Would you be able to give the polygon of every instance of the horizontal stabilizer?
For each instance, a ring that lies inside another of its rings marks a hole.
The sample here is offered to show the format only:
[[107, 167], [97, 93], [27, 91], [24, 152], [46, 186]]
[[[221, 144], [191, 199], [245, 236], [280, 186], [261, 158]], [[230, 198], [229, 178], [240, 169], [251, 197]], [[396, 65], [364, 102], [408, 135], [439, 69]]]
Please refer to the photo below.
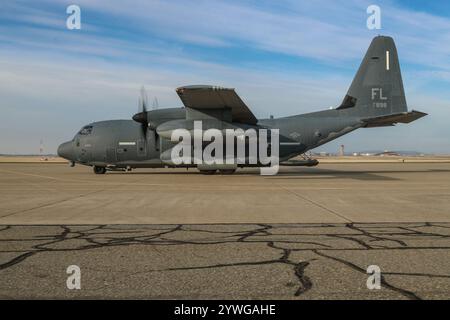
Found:
[[413, 110], [412, 111], [392, 114], [369, 118], [363, 119], [362, 120], [364, 123], [363, 127], [372, 127], [391, 126], [397, 123], [409, 123], [427, 115], [427, 113], [422, 112]]

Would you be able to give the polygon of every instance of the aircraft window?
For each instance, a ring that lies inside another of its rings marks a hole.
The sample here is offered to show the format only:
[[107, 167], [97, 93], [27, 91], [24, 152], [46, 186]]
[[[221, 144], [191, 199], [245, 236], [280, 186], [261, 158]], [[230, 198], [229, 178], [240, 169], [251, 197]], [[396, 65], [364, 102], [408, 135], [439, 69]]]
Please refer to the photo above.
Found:
[[79, 132], [80, 135], [87, 135], [91, 134], [93, 127], [91, 126], [86, 126], [82, 128]]

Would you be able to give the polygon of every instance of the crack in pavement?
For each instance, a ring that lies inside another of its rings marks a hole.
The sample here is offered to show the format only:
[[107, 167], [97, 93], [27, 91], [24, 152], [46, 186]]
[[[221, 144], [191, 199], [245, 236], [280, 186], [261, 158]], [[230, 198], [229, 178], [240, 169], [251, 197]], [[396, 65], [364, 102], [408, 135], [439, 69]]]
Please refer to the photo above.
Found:
[[[384, 277], [383, 272], [381, 275], [381, 285], [389, 289], [397, 292], [412, 300], [421, 300], [418, 295], [410, 291], [397, 287], [394, 286], [386, 281]], [[322, 253], [317, 250], [313, 250], [313, 252], [320, 256], [339, 262], [357, 271], [362, 273], [367, 274], [365, 270], [358, 266], [346, 260]]]
[[[178, 246], [181, 254], [192, 246], [195, 258], [200, 261], [208, 260], [206, 264], [196, 263], [188, 258], [181, 267], [168, 265], [161, 267], [150, 266], [141, 272], [133, 269], [109, 272], [118, 274], [113, 281], [114, 285], [128, 281], [133, 275], [160, 272], [175, 272], [185, 270], [213, 270], [236, 267], [271, 265], [279, 271], [279, 266], [289, 266], [292, 275], [297, 281], [296, 289], [290, 293], [294, 298], [315, 290], [315, 282], [323, 280], [315, 278], [313, 270], [328, 261], [335, 261], [344, 268], [367, 276], [365, 267], [353, 261], [337, 256], [341, 252], [354, 252], [359, 256], [371, 251], [387, 254], [393, 250], [445, 250], [450, 251], [450, 232], [446, 231], [450, 224], [440, 223], [347, 223], [345, 224], [229, 224], [195, 225], [182, 224], [174, 225], [75, 225], [43, 226], [5, 225], [0, 227], [0, 258], [7, 261], [0, 264], [0, 271], [10, 270], [7, 277], [14, 277], [16, 266], [23, 264], [30, 258], [39, 259], [39, 255], [46, 253], [56, 254], [59, 258], [71, 252], [85, 252], [95, 256], [100, 249], [142, 246], [143, 250], [151, 249], [160, 254], [167, 254], [166, 250]], [[419, 293], [391, 283], [383, 276], [416, 277], [427, 277], [441, 280], [450, 279], [450, 274], [425, 272], [418, 270], [411, 272], [400, 272], [396, 270], [383, 270], [381, 278], [382, 287], [410, 299], [422, 299]], [[205, 246], [213, 247], [213, 257], [200, 254]], [[246, 246], [263, 245], [254, 253], [248, 251]], [[18, 253], [16, 257], [5, 259], [6, 254]], [[221, 245], [232, 245], [226, 253]], [[22, 244], [20, 249], [13, 249], [16, 243]], [[233, 253], [232, 257], [225, 256], [229, 250]], [[424, 245], [417, 245], [416, 240], [423, 241]], [[229, 261], [225, 262], [213, 262], [220, 259]], [[442, 256], [450, 257], [447, 251]], [[241, 250], [246, 249], [244, 258]], [[177, 259], [173, 254], [169, 258]], [[104, 287], [94, 289], [101, 291]]]

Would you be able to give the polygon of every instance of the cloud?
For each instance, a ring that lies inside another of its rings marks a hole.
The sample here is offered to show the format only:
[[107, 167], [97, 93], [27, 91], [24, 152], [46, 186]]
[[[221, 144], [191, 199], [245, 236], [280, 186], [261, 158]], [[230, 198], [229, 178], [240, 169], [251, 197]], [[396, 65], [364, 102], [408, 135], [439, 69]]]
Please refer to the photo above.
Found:
[[[119, 118], [129, 119], [136, 110], [139, 87], [144, 83], [151, 95], [157, 95], [162, 106], [181, 106], [173, 88], [183, 85], [201, 83], [234, 87], [258, 117], [281, 116], [303, 113], [338, 105], [345, 93], [374, 32], [366, 29], [366, 9], [371, 1], [196, 1], [154, 1], [140, 0], [131, 2], [86, 0], [76, 1], [82, 10], [82, 30], [70, 31], [65, 28], [66, 6], [73, 3], [68, 1], [43, 0], [38, 3], [19, 1], [2, 3], [0, 34], [0, 97], [0, 109], [8, 116], [0, 118], [0, 126], [10, 134], [0, 137], [0, 152], [29, 152], [35, 150], [41, 137], [45, 138], [49, 151], [55, 151], [58, 143], [72, 135], [81, 125], [96, 120]], [[433, 116], [440, 115], [434, 124], [424, 120], [418, 125], [423, 131], [420, 147], [427, 151], [440, 146], [450, 151], [446, 137], [450, 132], [443, 120], [449, 117], [450, 93], [435, 88], [450, 82], [450, 18], [409, 10], [394, 1], [381, 1], [383, 33], [393, 35], [397, 43], [403, 70], [405, 87], [410, 105], [422, 106]], [[366, 131], [362, 139], [381, 146], [386, 141], [382, 132]], [[391, 131], [399, 145], [409, 142], [410, 126]]]

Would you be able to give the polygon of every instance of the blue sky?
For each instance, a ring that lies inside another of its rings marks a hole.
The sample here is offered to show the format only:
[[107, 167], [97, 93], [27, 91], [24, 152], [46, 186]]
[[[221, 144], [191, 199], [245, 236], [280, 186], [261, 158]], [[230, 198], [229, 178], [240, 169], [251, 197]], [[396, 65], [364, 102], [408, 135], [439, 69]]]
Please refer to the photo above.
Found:
[[[409, 108], [428, 112], [429, 116], [411, 124], [388, 128], [358, 130], [319, 149], [336, 152], [342, 142], [348, 150], [416, 150], [426, 152], [450, 153], [450, 1], [354, 1], [350, 0], [280, 1], [189, 1], [185, 0], [155, 1], [84, 0], [76, 1], [4, 1], [0, 4], [0, 129], [0, 153], [38, 153], [40, 139], [44, 140], [46, 152], [53, 153], [60, 142], [70, 139], [81, 126], [92, 121], [111, 119], [129, 119], [137, 110], [137, 102], [140, 86], [145, 85], [150, 97], [157, 96], [161, 107], [182, 106], [174, 90], [178, 86], [193, 84], [210, 84], [233, 87], [258, 117], [283, 116], [320, 110], [339, 105], [373, 36], [380, 34], [393, 36], [397, 44]], [[81, 7], [81, 30], [67, 30], [66, 25], [66, 6], [75, 4]], [[366, 26], [367, 8], [371, 3], [381, 7], [382, 30], [368, 30]]]

